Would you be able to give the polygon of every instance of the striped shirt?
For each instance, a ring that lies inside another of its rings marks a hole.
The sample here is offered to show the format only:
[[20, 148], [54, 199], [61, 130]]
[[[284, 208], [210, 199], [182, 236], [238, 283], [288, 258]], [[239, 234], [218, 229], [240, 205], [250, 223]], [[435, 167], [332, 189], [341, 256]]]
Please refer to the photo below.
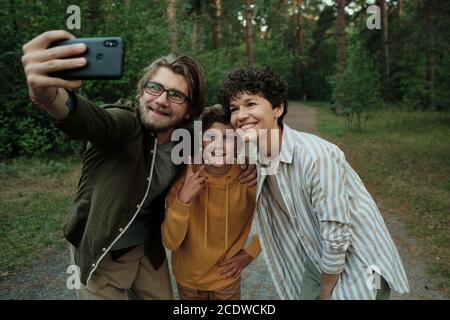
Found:
[[305, 267], [305, 261], [308, 256], [319, 271], [330, 274], [339, 274], [339, 279], [330, 299], [376, 299], [379, 274], [388, 282], [390, 288], [400, 293], [409, 292], [409, 286], [400, 256], [375, 203], [356, 173], [347, 162], [343, 153], [338, 147], [314, 135], [295, 131], [284, 124], [283, 128], [281, 149], [273, 175], [264, 174], [264, 167], [258, 162], [257, 202], [255, 215], [261, 244], [266, 261], [277, 291], [281, 299], [298, 299]]

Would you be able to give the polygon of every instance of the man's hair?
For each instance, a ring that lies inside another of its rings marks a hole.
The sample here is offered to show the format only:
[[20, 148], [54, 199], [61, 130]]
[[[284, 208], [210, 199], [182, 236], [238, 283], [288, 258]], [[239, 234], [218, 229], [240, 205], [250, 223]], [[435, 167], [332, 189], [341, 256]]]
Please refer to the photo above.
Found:
[[141, 78], [138, 83], [136, 100], [139, 100], [139, 98], [142, 94], [144, 89], [144, 83], [161, 67], [167, 68], [176, 74], [184, 76], [187, 82], [188, 88], [188, 111], [191, 116], [190, 120], [198, 118], [205, 108], [205, 80], [203, 68], [196, 60], [186, 55], [172, 54], [161, 57], [143, 69]]
[[201, 116], [202, 127], [202, 131], [204, 132], [210, 128], [213, 124], [217, 122], [226, 125], [230, 124], [229, 114], [226, 111], [223, 107], [223, 106], [219, 104], [216, 104], [212, 106], [205, 109], [205, 110]]
[[284, 109], [282, 114], [278, 119], [278, 124], [282, 127], [282, 121], [287, 112], [287, 95], [288, 87], [287, 82], [283, 80], [279, 74], [275, 72], [270, 66], [265, 66], [260, 68], [252, 67], [236, 70], [226, 76], [219, 87], [219, 100], [228, 112], [229, 110], [231, 100], [237, 98], [241, 93], [256, 94], [261, 96], [270, 102], [273, 108], [279, 107], [283, 103]]

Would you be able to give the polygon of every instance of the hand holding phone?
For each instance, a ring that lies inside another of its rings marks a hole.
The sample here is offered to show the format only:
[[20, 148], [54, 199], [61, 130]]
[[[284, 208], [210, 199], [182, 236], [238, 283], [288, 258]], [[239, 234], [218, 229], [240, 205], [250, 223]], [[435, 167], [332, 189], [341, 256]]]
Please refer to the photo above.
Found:
[[49, 76], [70, 80], [109, 79], [120, 79], [123, 74], [124, 43], [121, 37], [99, 37], [97, 38], [78, 38], [61, 41], [51, 44], [52, 48], [63, 46], [78, 44], [82, 43], [86, 45], [87, 49], [82, 56], [87, 60], [87, 64], [81, 67], [74, 69], [63, 70], [55, 72], [49, 73]]
[[51, 77], [48, 74], [55, 71], [77, 68], [84, 66], [87, 62], [85, 58], [69, 58], [82, 55], [86, 50], [86, 45], [82, 44], [73, 44], [73, 45], [50, 48], [51, 43], [65, 39], [74, 39], [75, 37], [66, 31], [60, 30], [55, 31], [48, 31], [41, 34], [30, 41], [23, 46], [23, 55], [21, 59], [26, 78], [30, 96], [35, 103], [44, 106], [49, 105], [55, 98], [59, 88], [77, 88], [81, 86], [81, 80], [68, 80]]
[[[56, 119], [63, 119], [67, 114], [67, 108], [65, 104], [68, 94], [61, 88], [80, 88], [82, 79], [111, 79], [120, 77], [123, 66], [123, 42], [111, 43], [97, 40], [86, 43], [77, 39], [67, 31], [61, 30], [55, 30], [42, 33], [23, 46], [23, 55], [21, 59], [28, 86], [30, 98], [36, 104], [47, 111], [49, 115]], [[96, 51], [100, 43], [104, 47], [100, 50], [112, 49], [115, 53], [111, 59], [112, 52], [108, 50], [107, 57], [98, 56], [100, 52]], [[108, 68], [116, 68], [112, 71], [103, 66], [113, 61], [118, 61]], [[60, 42], [69, 38], [69, 42]], [[85, 68], [87, 64], [91, 68]], [[96, 59], [89, 61], [92, 57]]]

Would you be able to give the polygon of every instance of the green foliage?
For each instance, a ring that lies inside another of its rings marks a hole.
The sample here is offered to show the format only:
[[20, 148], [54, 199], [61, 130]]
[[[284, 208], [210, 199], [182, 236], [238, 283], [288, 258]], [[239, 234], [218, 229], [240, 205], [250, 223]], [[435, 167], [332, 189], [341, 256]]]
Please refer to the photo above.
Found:
[[[242, 67], [245, 63], [242, 57], [245, 57], [245, 48], [243, 48], [243, 55], [238, 54], [239, 50], [235, 50], [235, 52], [230, 52], [225, 48], [219, 48], [219, 49], [208, 51], [204, 51], [195, 55], [195, 56], [202, 65], [205, 72], [207, 91], [206, 99], [208, 106], [218, 103], [217, 94], [219, 84], [225, 76], [227, 74], [233, 70]], [[235, 60], [229, 57], [230, 53], [235, 55]]]
[[310, 38], [311, 42], [308, 47], [308, 60], [306, 74], [306, 85], [308, 100], [312, 100], [329, 101], [332, 97], [332, 87], [327, 79], [335, 73], [336, 55], [336, 41], [333, 27], [335, 23], [335, 13], [333, 7], [327, 6], [318, 13], [318, 18], [316, 23], [308, 28], [311, 32]]
[[376, 70], [375, 65], [367, 51], [357, 42], [353, 42], [348, 48], [347, 53], [347, 62], [344, 72], [331, 79], [333, 89], [333, 99], [336, 105], [336, 109], [342, 108], [344, 113], [348, 118], [348, 123], [349, 127], [361, 131], [371, 111], [379, 106], [381, 102], [379, 91], [379, 83], [378, 74]]
[[[390, 87], [392, 100], [414, 110], [425, 110], [432, 109], [446, 111], [450, 110], [450, 96], [449, 92], [450, 82], [448, 75], [450, 71], [450, 57], [448, 53], [450, 49], [450, 44], [448, 40], [450, 36], [450, 3], [446, 1], [427, 0], [423, 1], [411, 0], [413, 1], [404, 1], [405, 14], [399, 20], [395, 6], [391, 6], [389, 18], [391, 23], [389, 32], [390, 64]], [[434, 85], [431, 89], [427, 79], [428, 67], [427, 56], [429, 51], [433, 54]], [[380, 40], [379, 35], [368, 39], [367, 46], [372, 48], [377, 47]], [[434, 32], [429, 32], [427, 24], [428, 15], [431, 10]], [[379, 55], [378, 49], [373, 49], [371, 53], [375, 56]], [[430, 104], [430, 97], [433, 97], [434, 103]]]
[[[122, 79], [115, 81], [85, 81], [79, 92], [98, 104], [115, 102], [120, 98], [134, 98], [141, 70], [155, 59], [170, 52], [166, 2], [154, 0], [143, 1], [103, 0], [96, 1], [82, 0], [35, 0], [0, 0], [0, 15], [2, 19], [0, 50], [0, 159], [10, 158], [22, 155], [35, 156], [51, 153], [72, 153], [81, 149], [81, 144], [67, 140], [54, 128], [49, 120], [30, 103], [21, 63], [22, 45], [43, 31], [66, 28], [68, 5], [78, 5], [81, 10], [81, 30], [70, 31], [77, 37], [121, 35], [126, 41], [125, 73]], [[371, 62], [380, 63], [380, 31], [367, 29], [364, 1], [348, 1], [353, 13], [347, 16], [346, 40], [348, 69], [344, 80], [335, 77], [336, 47], [336, 11], [334, 5], [325, 5], [322, 0], [302, 1], [303, 55], [299, 54], [296, 37], [296, 23], [291, 1], [267, 0], [253, 0], [253, 56], [256, 65], [271, 65], [289, 82], [289, 99], [302, 99], [304, 95], [310, 100], [330, 101], [333, 95], [347, 107], [356, 118], [348, 117], [357, 128], [362, 122], [357, 117], [364, 118], [369, 106], [377, 105], [368, 92], [375, 92], [379, 86], [378, 80], [369, 76], [375, 69]], [[400, 21], [397, 17], [396, 1], [389, 1], [390, 86], [391, 102], [414, 109], [433, 109], [447, 111], [450, 107], [450, 83], [449, 28], [450, 4], [446, 1], [412, 1], [405, 1], [404, 14]], [[228, 72], [247, 65], [245, 29], [243, 21], [244, 7], [242, 0], [222, 1], [220, 24], [221, 37], [219, 49], [213, 47], [214, 2], [207, 0], [179, 0], [176, 8], [178, 51], [195, 57], [203, 64], [207, 80], [207, 105], [217, 103], [217, 86]], [[430, 43], [427, 32], [426, 11], [431, 2], [433, 6], [434, 24], [434, 63], [435, 77], [433, 88], [427, 81], [427, 49]], [[356, 45], [362, 57], [358, 57], [352, 52]], [[328, 82], [331, 77], [335, 82]]]

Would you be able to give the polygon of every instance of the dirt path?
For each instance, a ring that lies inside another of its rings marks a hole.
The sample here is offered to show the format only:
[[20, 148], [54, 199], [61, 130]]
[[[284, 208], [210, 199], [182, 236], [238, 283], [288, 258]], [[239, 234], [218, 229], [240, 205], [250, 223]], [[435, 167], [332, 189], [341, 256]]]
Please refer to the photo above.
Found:
[[[75, 299], [75, 292], [66, 288], [67, 270], [69, 263], [67, 250], [49, 250], [33, 267], [18, 270], [7, 275], [0, 275], [0, 299]], [[402, 257], [410, 284], [411, 293], [406, 295], [392, 294], [391, 299], [446, 299], [436, 288], [436, 282], [427, 274], [425, 265], [422, 258], [424, 249], [413, 237], [408, 236], [399, 216], [384, 205], [384, 200], [377, 196], [375, 191], [374, 196], [384, 217], [393, 238]], [[262, 255], [261, 255], [243, 272], [242, 293], [242, 299], [278, 299], [274, 286], [272, 282]], [[306, 132], [317, 133], [315, 108], [306, 107], [298, 103], [290, 102], [289, 115], [286, 121], [292, 128]]]
[[316, 112], [315, 108], [308, 107], [298, 102], [289, 101], [288, 113], [284, 121], [292, 128], [304, 132], [312, 133], [317, 135], [316, 116]]

